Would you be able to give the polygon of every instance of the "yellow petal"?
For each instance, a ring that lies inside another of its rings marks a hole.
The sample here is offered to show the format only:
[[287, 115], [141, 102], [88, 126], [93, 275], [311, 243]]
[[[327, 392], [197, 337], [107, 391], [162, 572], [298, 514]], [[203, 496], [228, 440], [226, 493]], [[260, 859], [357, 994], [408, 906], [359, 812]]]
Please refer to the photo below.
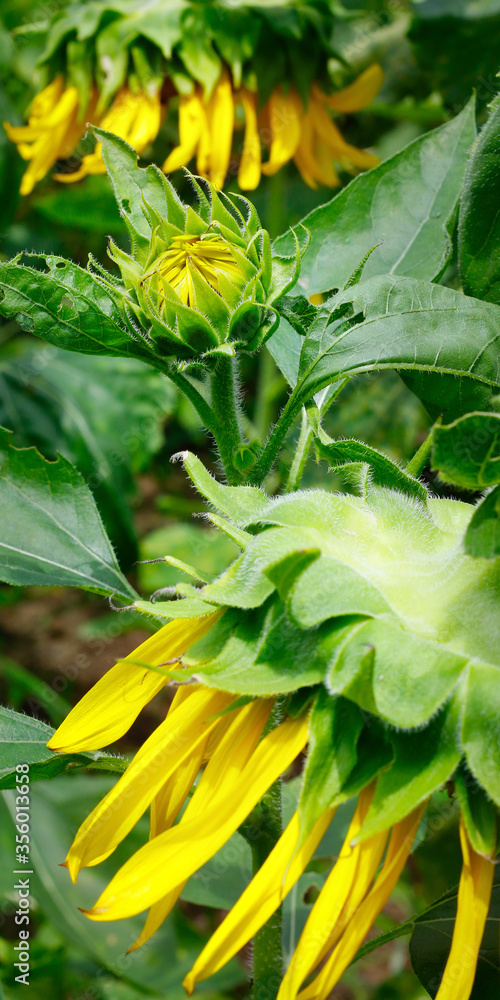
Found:
[[112, 743], [123, 735], [130, 727], [142, 709], [168, 681], [167, 677], [131, 662], [137, 660], [155, 666], [182, 655], [190, 645], [207, 632], [220, 617], [221, 611], [199, 618], [174, 620], [166, 625], [143, 643], [131, 654], [116, 664], [90, 689], [73, 709], [48, 742], [47, 746], [54, 750], [69, 752], [99, 749]]
[[356, 148], [347, 143], [325, 109], [318, 100], [311, 98], [309, 108], [311, 119], [318, 134], [330, 149], [334, 157], [342, 164], [347, 163], [365, 169], [378, 165], [379, 158], [365, 151]]
[[142, 153], [155, 139], [160, 129], [162, 112], [159, 92], [153, 96], [141, 91], [135, 97], [135, 113], [128, 134], [124, 138], [138, 153]]
[[375, 875], [386, 845], [388, 832], [382, 834], [354, 846], [350, 845], [360, 832], [374, 794], [374, 783], [362, 791], [338, 859], [317, 899], [309, 916], [278, 993], [279, 1000], [291, 1000], [296, 997], [302, 982], [326, 955], [339, 938], [367, 892]]
[[231, 696], [198, 686], [182, 703], [169, 712], [164, 721], [145, 742], [116, 784], [86, 819], [79, 829], [66, 859], [73, 883], [82, 868], [98, 864], [109, 856], [135, 825], [161, 787], [200, 745], [203, 754], [209, 734], [219, 722], [213, 716], [226, 708], [233, 701]]
[[[263, 738], [243, 768], [239, 767], [240, 751], [237, 743], [229, 754], [232, 727], [228, 728], [224, 738], [205, 771], [198, 787], [180, 823], [143, 846], [117, 873], [94, 907], [86, 914], [94, 920], [120, 919], [142, 911], [166, 895], [206, 862], [238, 828], [270, 786], [304, 748], [308, 737], [308, 719], [301, 718], [286, 721]], [[259, 701], [240, 710], [239, 717], [249, 708], [256, 716], [253, 725], [262, 729], [262, 707]], [[205, 803], [202, 824], [198, 814], [191, 819], [189, 815], [198, 794]], [[215, 763], [224, 745], [228, 768], [216, 768]]]
[[197, 87], [192, 94], [181, 97], [179, 105], [179, 144], [166, 159], [162, 168], [166, 173], [187, 165], [195, 153], [203, 131], [207, 126], [205, 109], [201, 95], [201, 90]]
[[336, 810], [327, 809], [318, 821], [302, 846], [296, 851], [300, 831], [299, 814], [295, 813], [275, 847], [236, 904], [212, 936], [183, 983], [188, 993], [192, 994], [195, 983], [206, 979], [227, 963], [260, 928], [267, 922], [300, 877], [324, 834]]
[[211, 98], [209, 115], [210, 127], [210, 179], [215, 188], [222, 189], [230, 163], [234, 122], [234, 107], [231, 81], [228, 72], [224, 70]]
[[377, 95], [383, 83], [384, 74], [380, 64], [373, 64], [358, 77], [353, 83], [332, 95], [325, 95], [316, 84], [313, 93], [331, 108], [339, 112], [348, 113], [357, 111], [362, 109], [371, 103]]
[[295, 155], [294, 160], [304, 179], [310, 186], [317, 187], [316, 181], [328, 187], [339, 186], [340, 182], [333, 165], [333, 158], [322, 144], [319, 158], [317, 154], [318, 148], [318, 137], [315, 132], [310, 107], [303, 117], [301, 139]]
[[412, 847], [426, 804], [424, 803], [393, 827], [383, 866], [372, 889], [351, 917], [340, 941], [313, 982], [298, 994], [300, 1000], [326, 1000], [363, 942], [368, 932], [389, 898], [399, 878]]
[[474, 982], [479, 951], [489, 908], [495, 865], [492, 861], [475, 852], [468, 839], [462, 816], [460, 822], [460, 836], [463, 858], [463, 864], [458, 893], [457, 913], [450, 952], [437, 995], [435, 1000], [469, 1000]]
[[[203, 743], [199, 743], [187, 760], [177, 768], [174, 774], [157, 795], [151, 806], [150, 839], [168, 829], [173, 823], [193, 784], [205, 756], [210, 760], [231, 722], [231, 713], [227, 713], [219, 719], [218, 723]], [[151, 906], [141, 933], [128, 951], [133, 952], [147, 942], [159, 928], [177, 901], [186, 883], [183, 882], [159, 901]]]
[[[65, 158], [72, 152], [80, 137], [85, 126], [77, 121], [79, 98], [76, 88], [71, 87], [63, 92], [56, 105], [45, 118], [30, 118], [29, 124], [21, 130], [10, 129], [10, 136], [22, 141], [24, 159], [29, 157], [29, 165], [22, 179], [20, 191], [24, 195], [30, 193], [37, 182], [42, 179], [58, 158]], [[26, 145], [30, 140], [32, 144], [29, 153]]]
[[243, 149], [238, 172], [238, 184], [242, 190], [253, 190], [257, 188], [261, 177], [261, 144], [257, 122], [257, 94], [243, 87], [239, 94], [245, 115], [245, 129]]
[[275, 173], [294, 156], [301, 138], [301, 122], [303, 111], [302, 102], [295, 88], [291, 87], [289, 93], [285, 94], [280, 85], [273, 92], [269, 101], [269, 115], [271, 135], [272, 136], [269, 161], [262, 165], [262, 172], [267, 175], [271, 175]]

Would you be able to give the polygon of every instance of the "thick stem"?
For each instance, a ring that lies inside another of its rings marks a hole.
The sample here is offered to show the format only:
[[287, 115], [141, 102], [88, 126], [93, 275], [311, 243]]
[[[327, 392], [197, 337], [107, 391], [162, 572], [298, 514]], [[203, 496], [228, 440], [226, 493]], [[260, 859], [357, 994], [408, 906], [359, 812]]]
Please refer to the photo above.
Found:
[[290, 492], [298, 490], [313, 438], [313, 431], [310, 425], [305, 408], [303, 407], [301, 428], [298, 443], [285, 488], [285, 492]]
[[[215, 369], [210, 375], [212, 411], [220, 429], [216, 438], [216, 442], [229, 485], [241, 482], [241, 474], [244, 470], [244, 450], [245, 444], [238, 390], [236, 362], [235, 358], [221, 356], [218, 360]], [[241, 466], [237, 466], [240, 458]]]
[[209, 404], [200, 392], [187, 377], [172, 366], [167, 365], [163, 367], [159, 364], [155, 364], [156, 369], [168, 377], [172, 382], [189, 400], [195, 409], [208, 432], [217, 440], [221, 433], [218, 422]]
[[[273, 1000], [277, 997], [283, 974], [282, 910], [280, 906], [264, 926], [255, 934], [253, 945], [253, 977], [252, 1000]], [[257, 815], [252, 816], [258, 833], [251, 842], [253, 869], [253, 875], [257, 873], [281, 836], [282, 828], [281, 799], [281, 778], [268, 791], [259, 804]]]
[[290, 396], [259, 457], [248, 477], [249, 485], [260, 486], [272, 468], [288, 431], [300, 410], [302, 402], [295, 390]]

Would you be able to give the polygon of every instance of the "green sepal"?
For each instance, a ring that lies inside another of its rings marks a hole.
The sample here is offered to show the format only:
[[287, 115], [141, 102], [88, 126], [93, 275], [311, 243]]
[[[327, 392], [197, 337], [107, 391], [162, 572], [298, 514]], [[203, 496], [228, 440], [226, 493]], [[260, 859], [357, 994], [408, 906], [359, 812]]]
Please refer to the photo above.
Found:
[[498, 667], [478, 662], [470, 663], [469, 670], [462, 689], [463, 712], [461, 733], [464, 753], [469, 769], [486, 792], [496, 805], [500, 807], [500, 773], [498, 765], [498, 748], [500, 744], [500, 675]]
[[461, 758], [459, 731], [460, 701], [455, 698], [444, 707], [435, 718], [430, 721], [426, 728], [412, 733], [388, 732], [388, 737], [394, 746], [394, 761], [388, 769], [381, 772], [376, 785], [375, 794], [358, 840], [365, 839], [393, 826], [445, 784], [453, 774]]
[[339, 469], [352, 463], [361, 463], [369, 468], [369, 476], [365, 482], [366, 493], [369, 493], [370, 484], [400, 491], [411, 497], [419, 500], [426, 504], [428, 499], [428, 494], [424, 485], [418, 480], [408, 474], [380, 451], [359, 441], [346, 439], [334, 441], [319, 427], [319, 433], [315, 441], [316, 458], [326, 460], [329, 464], [331, 469]]
[[436, 425], [433, 430], [432, 468], [438, 470], [441, 479], [469, 490], [481, 490], [500, 483], [500, 414], [475, 412], [461, 417], [448, 425]]
[[467, 528], [464, 539], [464, 547], [466, 552], [473, 557], [493, 559], [500, 556], [500, 484], [486, 495], [476, 508]]
[[497, 842], [497, 812], [494, 805], [468, 769], [462, 764], [457, 770], [455, 777], [455, 790], [468, 837], [475, 851], [491, 859], [495, 858]]
[[301, 839], [303, 841], [317, 820], [332, 803], [351, 774], [357, 761], [357, 742], [364, 723], [363, 716], [358, 707], [344, 698], [332, 698], [323, 686], [320, 686], [310, 717], [309, 730], [309, 744], [303, 784], [299, 804]]
[[450, 695], [467, 664], [467, 657], [448, 650], [441, 643], [431, 642], [403, 629], [395, 623], [382, 620], [371, 620], [361, 625], [354, 635], [341, 649], [327, 676], [326, 683], [332, 694], [341, 694], [353, 700], [363, 709], [377, 715], [391, 724], [409, 729], [422, 725], [435, 713]]

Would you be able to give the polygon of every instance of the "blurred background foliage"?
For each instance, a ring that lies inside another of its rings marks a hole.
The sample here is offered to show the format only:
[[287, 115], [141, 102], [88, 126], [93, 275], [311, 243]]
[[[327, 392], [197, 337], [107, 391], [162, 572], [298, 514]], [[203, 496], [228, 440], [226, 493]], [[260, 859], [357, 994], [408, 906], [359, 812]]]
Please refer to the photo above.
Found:
[[[180, 573], [165, 564], [144, 562], [168, 553], [211, 573], [220, 573], [233, 557], [233, 547], [200, 520], [203, 507], [169, 456], [189, 447], [217, 472], [213, 449], [189, 404], [159, 375], [137, 362], [70, 354], [34, 340], [9, 321], [0, 326], [0, 425], [12, 429], [16, 446], [34, 445], [49, 459], [59, 451], [77, 465], [92, 490], [122, 566], [144, 596], [178, 581]], [[239, 834], [189, 883], [180, 906], [146, 948], [129, 957], [124, 954], [139, 930], [139, 920], [101, 926], [85, 920], [76, 908], [96, 899], [111, 873], [147, 834], [141, 824], [107, 865], [84, 872], [78, 888], [68, 888], [67, 873], [57, 867], [79, 823], [114, 779], [82, 773], [35, 785], [33, 792], [34, 928], [30, 993], [31, 999], [137, 1000], [141, 997], [182, 998], [181, 979], [225, 909], [235, 900], [251, 875], [248, 849]], [[331, 45], [355, 72], [378, 60], [386, 72], [382, 91], [371, 108], [340, 121], [346, 140], [387, 158], [417, 136], [458, 114], [475, 88], [480, 124], [497, 89], [500, 0], [343, 0]], [[4, 704], [55, 724], [104, 671], [145, 637], [145, 621], [133, 612], [112, 613], [100, 598], [71, 590], [15, 589], [0, 589], [0, 695]], [[126, 246], [124, 233], [106, 177], [90, 177], [68, 189], [48, 177], [22, 202], [17, 193], [24, 164], [0, 128], [0, 252], [5, 259], [25, 249], [61, 254], [85, 266], [89, 252], [105, 263], [107, 236]], [[357, 378], [328, 413], [324, 427], [333, 438], [348, 434], [382, 449], [397, 460], [407, 461], [424, 437], [430, 421], [422, 406], [395, 374]], [[41, 80], [37, 64], [49, 18], [66, 4], [63, 0], [2, 0], [0, 7], [0, 117], [19, 124]], [[377, 928], [385, 933], [411, 917], [457, 881], [459, 870], [455, 811], [444, 794], [436, 797], [425, 835]], [[335, 996], [342, 1000], [422, 1000], [423, 991], [409, 965], [407, 941], [402, 938], [373, 951], [349, 969]], [[291, 165], [263, 182], [252, 196], [264, 225], [274, 237], [332, 195], [327, 189], [309, 190]], [[11, 792], [0, 801], [0, 845], [5, 862], [0, 873], [0, 962], [3, 967], [3, 992], [8, 1000], [19, 991], [12, 979], [13, 945], [16, 935], [13, 913]], [[286, 398], [286, 384], [268, 353], [246, 360], [242, 388], [253, 425], [263, 433]], [[286, 935], [291, 950], [329, 865], [320, 859], [302, 878], [287, 904]], [[199, 990], [209, 1000], [246, 997], [248, 956], [241, 956]], [[133, 752], [165, 710], [161, 698], [151, 704], [116, 750], [125, 754]], [[323, 860], [336, 856], [349, 819], [348, 806], [319, 849]], [[302, 485], [344, 489], [346, 485], [311, 460]], [[296, 428], [268, 485], [278, 491], [296, 449]], [[176, 144], [175, 122], [168, 116], [157, 144]], [[298, 790], [296, 777], [286, 782], [286, 810], [291, 811]], [[334, 81], [342, 84], [341, 60], [329, 66]], [[191, 191], [181, 175], [174, 178], [186, 200]], [[453, 264], [444, 281], [457, 284]], [[156, 162], [155, 142], [144, 159]]]

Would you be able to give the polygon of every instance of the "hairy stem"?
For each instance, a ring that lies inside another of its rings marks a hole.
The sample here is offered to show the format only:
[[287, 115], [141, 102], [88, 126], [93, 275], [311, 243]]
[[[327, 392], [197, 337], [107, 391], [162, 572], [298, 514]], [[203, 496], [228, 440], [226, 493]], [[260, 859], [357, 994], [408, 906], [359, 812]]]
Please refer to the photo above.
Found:
[[230, 485], [240, 483], [244, 469], [244, 460], [245, 442], [240, 404], [238, 396], [237, 363], [235, 358], [221, 356], [218, 360], [215, 369], [210, 373], [211, 396], [212, 411], [220, 429], [216, 439], [218, 450], [225, 470], [227, 481]]
[[285, 492], [291, 492], [297, 490], [299, 487], [313, 438], [313, 432], [309, 422], [305, 408], [303, 407], [301, 427], [298, 443], [285, 488]]
[[[282, 911], [280, 906], [266, 923], [255, 935], [253, 945], [253, 979], [252, 1000], [275, 1000], [281, 983], [283, 972]], [[276, 844], [282, 832], [281, 793], [281, 778], [268, 791], [259, 804], [257, 817], [254, 815], [255, 827], [258, 833], [251, 841], [253, 874], [257, 873]]]
[[289, 429], [299, 413], [302, 404], [303, 403], [295, 389], [290, 396], [259, 457], [248, 477], [249, 485], [260, 486], [272, 468]]

